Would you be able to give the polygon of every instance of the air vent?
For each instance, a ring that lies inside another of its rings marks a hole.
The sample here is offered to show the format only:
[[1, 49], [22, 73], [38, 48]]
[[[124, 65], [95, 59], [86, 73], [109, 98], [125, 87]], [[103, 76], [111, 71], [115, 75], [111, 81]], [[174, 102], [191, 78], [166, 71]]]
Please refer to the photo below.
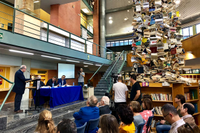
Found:
[[38, 74], [44, 74], [48, 71], [38, 71]]

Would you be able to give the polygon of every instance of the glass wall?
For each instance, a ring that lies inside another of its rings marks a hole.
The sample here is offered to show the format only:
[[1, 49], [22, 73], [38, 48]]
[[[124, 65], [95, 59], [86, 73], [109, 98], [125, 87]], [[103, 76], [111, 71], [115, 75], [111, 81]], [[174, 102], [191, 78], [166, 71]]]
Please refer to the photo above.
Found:
[[106, 46], [109, 47], [122, 46], [128, 45], [132, 45], [132, 40], [126, 39], [127, 40], [122, 40], [108, 41], [106, 42]]
[[182, 31], [183, 39], [185, 39], [191, 36], [193, 36], [193, 27], [191, 26], [192, 27], [183, 28]]

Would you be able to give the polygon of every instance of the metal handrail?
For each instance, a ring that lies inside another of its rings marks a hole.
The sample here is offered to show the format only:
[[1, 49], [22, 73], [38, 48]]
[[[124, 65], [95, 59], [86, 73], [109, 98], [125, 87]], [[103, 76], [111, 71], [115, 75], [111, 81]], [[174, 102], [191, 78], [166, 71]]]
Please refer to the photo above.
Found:
[[10, 81], [1, 75], [0, 76], [1, 78], [5, 80], [11, 84], [12, 84], [12, 85], [7, 94], [3, 101], [3, 102], [0, 107], [0, 111], [1, 111], [4, 105], [12, 90], [15, 84], [15, 83]]
[[[96, 45], [96, 55], [94, 51], [94, 54], [92, 54], [97, 56], [101, 53], [97, 52], [98, 49], [103, 48], [105, 50], [109, 51], [113, 53], [113, 51], [95, 43], [87, 40], [88, 39], [81, 38], [81, 37], [74, 34], [63, 29], [59, 27], [49, 23], [43, 20], [32, 15], [20, 10], [9, 5], [1, 1], [0, 2], [0, 3], [9, 7], [15, 10], [14, 11], [14, 12], [12, 16], [13, 16], [13, 20], [10, 20], [13, 22], [13, 26], [15, 29], [15, 19], [16, 15], [15, 17], [15, 12], [18, 11], [34, 18], [38, 20], [47, 24], [48, 25], [47, 30], [47, 36], [48, 36], [47, 39], [49, 37], [49, 32], [48, 34], [49, 30], [49, 27], [50, 25], [59, 29], [68, 33], [69, 33], [69, 36], [73, 35], [78, 37], [84, 40], [85, 41], [84, 45], [86, 46], [87, 49], [87, 45], [86, 42], [88, 42], [92, 44], [92, 45]], [[30, 24], [34, 25], [34, 23], [29, 22], [27, 23], [32, 23]], [[69, 37], [70, 39], [69, 40], [71, 41], [71, 38]], [[69, 42], [70, 45], [72, 43], [70, 42]], [[87, 53], [87, 50], [84, 51]], [[48, 39], [47, 40], [47, 42], [49, 42]], [[14, 30], [11, 31], [14, 32]], [[105, 58], [107, 57], [102, 57]], [[24, 21], [26, 21], [25, 19]]]
[[121, 57], [125, 51], [123, 50], [122, 52], [115, 63], [112, 67], [111, 69], [105, 78], [106, 81], [107, 78], [110, 74], [114, 68]]
[[[126, 60], [124, 59], [122, 64], [118, 71], [119, 74], [124, 66]], [[124, 54], [124, 58], [126, 53], [126, 51]]]
[[91, 80], [101, 68], [104, 64], [102, 64], [96, 71], [89, 80]]

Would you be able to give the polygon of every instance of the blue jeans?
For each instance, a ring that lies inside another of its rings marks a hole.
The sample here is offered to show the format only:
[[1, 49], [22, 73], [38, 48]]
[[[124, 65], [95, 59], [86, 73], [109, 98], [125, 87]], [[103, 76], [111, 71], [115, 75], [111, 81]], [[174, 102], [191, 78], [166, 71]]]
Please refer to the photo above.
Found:
[[82, 86], [83, 87], [84, 86], [84, 82], [78, 82], [78, 86]]
[[171, 126], [169, 125], [164, 125], [160, 123], [157, 123], [156, 128], [157, 133], [168, 133], [171, 128]]

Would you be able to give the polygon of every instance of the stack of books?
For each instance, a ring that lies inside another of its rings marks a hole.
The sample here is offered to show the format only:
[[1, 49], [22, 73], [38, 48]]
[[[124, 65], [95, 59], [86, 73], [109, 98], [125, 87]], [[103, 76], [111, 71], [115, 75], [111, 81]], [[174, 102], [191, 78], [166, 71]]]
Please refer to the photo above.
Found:
[[160, 93], [156, 94], [151, 94], [153, 100], [164, 101], [172, 101], [172, 95], [170, 94], [165, 94]]
[[163, 107], [160, 106], [158, 107], [154, 107], [154, 114], [159, 115], [163, 115], [161, 109]]

